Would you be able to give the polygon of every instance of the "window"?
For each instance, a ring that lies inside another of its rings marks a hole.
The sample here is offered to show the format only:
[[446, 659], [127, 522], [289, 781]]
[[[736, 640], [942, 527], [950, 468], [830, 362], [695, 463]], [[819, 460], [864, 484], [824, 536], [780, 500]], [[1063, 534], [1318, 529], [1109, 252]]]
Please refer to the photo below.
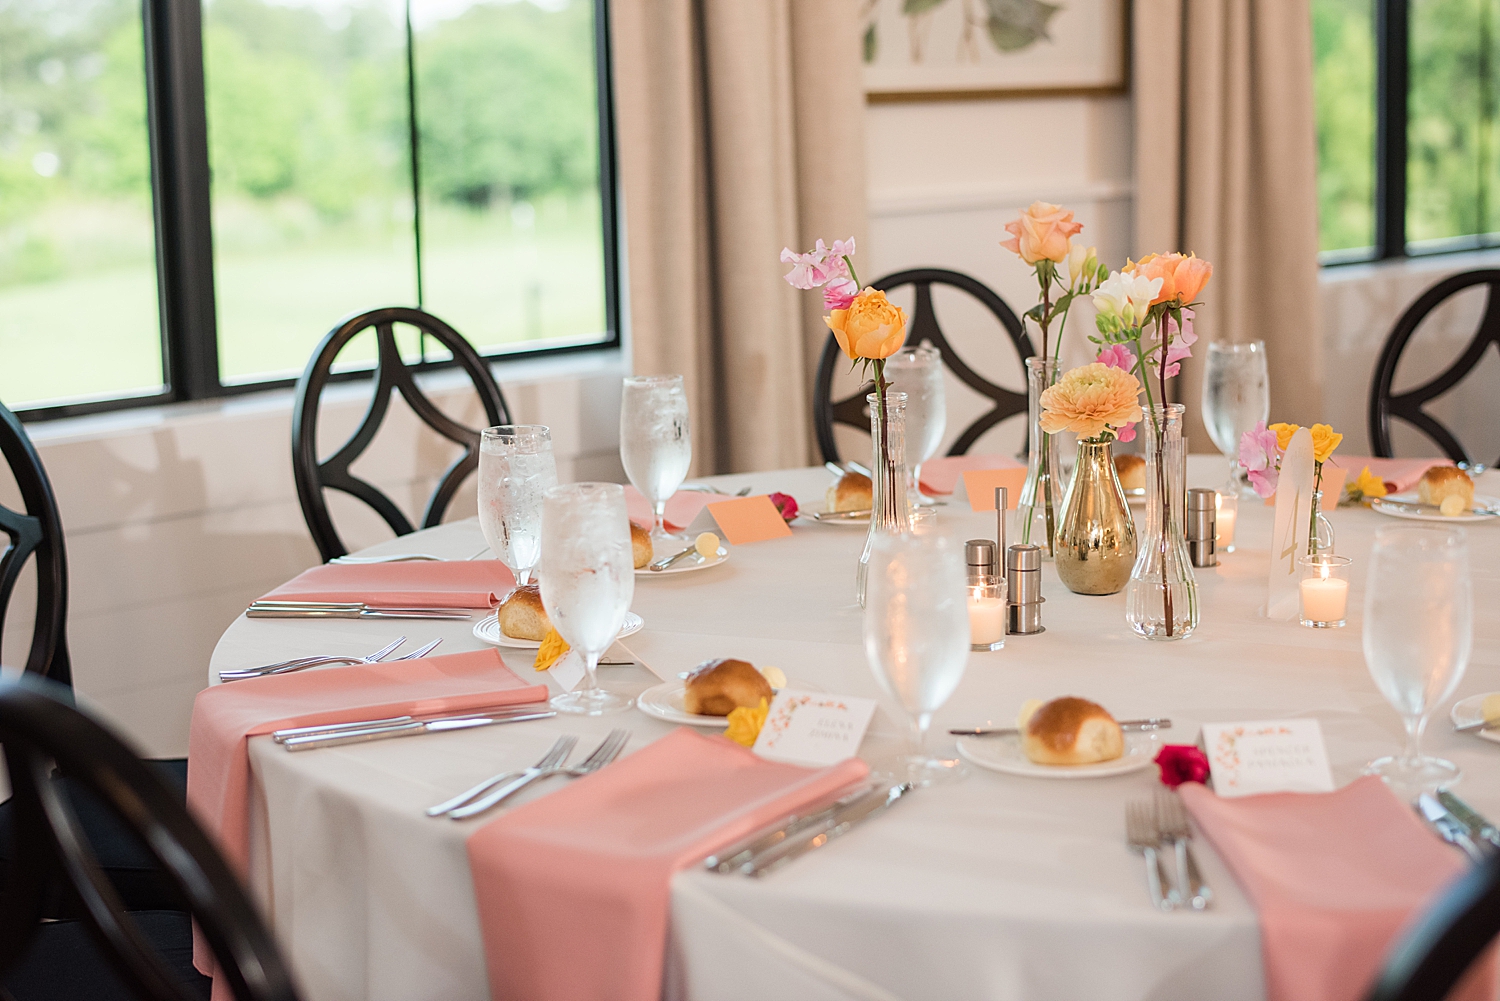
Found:
[[[415, 303], [449, 321], [489, 357], [618, 344], [606, 33], [590, 0], [200, 0], [13, 0], [0, 6], [0, 278], [0, 400], [32, 419], [139, 402], [202, 398], [291, 383], [322, 336], [344, 315], [378, 305]], [[409, 354], [429, 365], [446, 360], [413, 337]]]
[[1312, 0], [1319, 159], [1320, 245], [1326, 262], [1377, 259], [1500, 245], [1500, 132], [1497, 128], [1497, 63], [1500, 59], [1500, 0]]

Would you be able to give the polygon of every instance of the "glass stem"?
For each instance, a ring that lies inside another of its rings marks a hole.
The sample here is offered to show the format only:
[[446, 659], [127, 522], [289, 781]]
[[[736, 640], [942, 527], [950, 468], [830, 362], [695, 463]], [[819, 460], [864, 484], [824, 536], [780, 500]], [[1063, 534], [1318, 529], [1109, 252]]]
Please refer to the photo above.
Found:
[[529, 584], [533, 569], [532, 567], [526, 567], [518, 570], [515, 575], [518, 586], [524, 587]]
[[1417, 717], [1404, 717], [1403, 721], [1407, 732], [1402, 757], [1403, 764], [1412, 768], [1418, 767], [1421, 760], [1420, 741], [1426, 724], [1426, 715]]
[[599, 688], [596, 677], [596, 667], [603, 651], [582, 652], [585, 662], [585, 686], [582, 692], [592, 695], [599, 695]]
[[667, 535], [665, 524], [665, 511], [666, 501], [662, 500], [654, 503], [655, 529], [653, 533], [659, 537]]
[[922, 713], [911, 718], [911, 733], [912, 757], [914, 761], [920, 763], [925, 762], [928, 757], [927, 750], [927, 735], [931, 719], [931, 713]]

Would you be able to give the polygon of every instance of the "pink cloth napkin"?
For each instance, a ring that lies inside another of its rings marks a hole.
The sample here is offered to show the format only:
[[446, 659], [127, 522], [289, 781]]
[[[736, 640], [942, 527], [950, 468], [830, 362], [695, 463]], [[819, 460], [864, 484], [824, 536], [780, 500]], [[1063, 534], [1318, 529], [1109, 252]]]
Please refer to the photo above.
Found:
[[[1366, 776], [1335, 792], [1324, 794], [1284, 793], [1223, 800], [1197, 782], [1179, 786], [1183, 802], [1254, 904], [1260, 921], [1268, 1001], [1357, 1001], [1367, 993], [1391, 945], [1406, 923], [1467, 868], [1460, 855], [1424, 828], [1410, 807], [1399, 801], [1378, 777]], [[1478, 1001], [1496, 996], [1493, 953], [1484, 956], [1451, 996], [1452, 1001]]]
[[380, 564], [327, 564], [311, 568], [264, 595], [264, 599], [345, 602], [364, 602], [388, 606], [491, 608], [514, 587], [514, 578], [509, 569], [496, 558], [464, 561], [416, 561]]
[[1368, 466], [1372, 474], [1381, 478], [1391, 493], [1399, 493], [1414, 489], [1429, 468], [1441, 465], [1453, 465], [1451, 460], [1444, 458], [1391, 459], [1361, 456], [1335, 454], [1333, 458], [1334, 463], [1348, 470], [1346, 484], [1352, 484], [1364, 467]]
[[[679, 491], [667, 500], [664, 518], [669, 531], [680, 531], [692, 522], [707, 504], [722, 497], [701, 491]], [[628, 516], [630, 521], [650, 531], [654, 526], [655, 520], [654, 511], [649, 501], [632, 486], [627, 485], [625, 489]]]
[[934, 457], [920, 466], [920, 488], [927, 495], [949, 495], [955, 491], [963, 472], [970, 471], [1016, 468], [1023, 465], [1011, 456], [988, 454], [969, 454], [969, 455]]
[[820, 770], [769, 762], [724, 738], [680, 729], [606, 768], [499, 817], [470, 836], [467, 846], [481, 920], [492, 998], [534, 1001], [655, 1001], [659, 997], [668, 929], [669, 883], [673, 873], [805, 805], [847, 789], [868, 776], [868, 767], [857, 758]]

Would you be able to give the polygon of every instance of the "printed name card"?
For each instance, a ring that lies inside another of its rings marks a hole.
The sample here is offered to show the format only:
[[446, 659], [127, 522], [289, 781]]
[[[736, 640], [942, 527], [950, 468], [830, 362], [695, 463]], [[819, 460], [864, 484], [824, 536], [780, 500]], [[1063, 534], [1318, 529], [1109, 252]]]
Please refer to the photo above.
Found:
[[876, 708], [876, 700], [787, 689], [782, 689], [769, 707], [768, 716], [753, 748], [757, 754], [770, 760], [809, 766], [828, 766], [855, 756]]
[[1268, 598], [1264, 614], [1271, 619], [1287, 620], [1297, 618], [1301, 571], [1297, 563], [1299, 557], [1307, 552], [1312, 510], [1313, 475], [1313, 451], [1310, 430], [1300, 427], [1290, 440], [1282, 458], [1275, 499], [1275, 515], [1268, 580]]
[[1021, 489], [1025, 481], [1027, 470], [1023, 467], [1001, 469], [963, 471], [962, 480], [973, 511], [995, 511], [995, 489], [1002, 486], [1008, 489], [1007, 510], [1015, 510], [1019, 502]]
[[1259, 721], [1202, 725], [1202, 737], [1216, 793], [1227, 798], [1275, 792], [1329, 792], [1335, 789], [1320, 726], [1316, 718], [1278, 721]]
[[707, 509], [731, 544], [736, 545], [789, 536], [793, 533], [767, 494], [743, 498], [734, 498], [708, 503]]

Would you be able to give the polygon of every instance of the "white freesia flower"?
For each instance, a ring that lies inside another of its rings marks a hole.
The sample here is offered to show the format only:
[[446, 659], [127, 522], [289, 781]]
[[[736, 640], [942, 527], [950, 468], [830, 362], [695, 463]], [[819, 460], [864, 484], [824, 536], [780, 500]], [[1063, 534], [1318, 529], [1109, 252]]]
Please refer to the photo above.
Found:
[[1070, 288], [1076, 286], [1080, 274], [1084, 272], [1086, 261], [1097, 258], [1096, 247], [1085, 247], [1075, 243], [1071, 243], [1067, 261]]
[[1101, 317], [1121, 318], [1128, 321], [1131, 311], [1129, 307], [1129, 283], [1134, 279], [1119, 272], [1111, 272], [1107, 279], [1101, 283], [1091, 298], [1097, 313]]

